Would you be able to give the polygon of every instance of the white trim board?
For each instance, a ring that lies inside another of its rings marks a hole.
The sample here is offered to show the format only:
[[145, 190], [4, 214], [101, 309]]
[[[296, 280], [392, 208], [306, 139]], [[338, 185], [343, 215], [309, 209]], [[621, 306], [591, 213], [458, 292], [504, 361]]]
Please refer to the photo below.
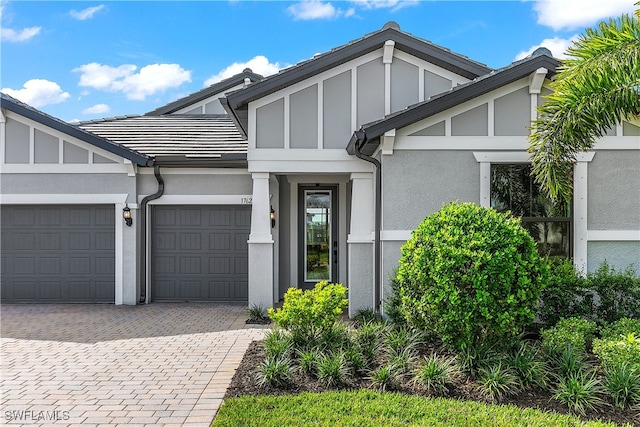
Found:
[[[240, 194], [238, 195], [164, 195], [157, 199], [149, 201], [147, 205], [230, 205], [251, 205], [253, 194]], [[145, 196], [138, 196], [138, 201], [140, 204]]]
[[[2, 194], [0, 197], [0, 204], [21, 204], [25, 205], [46, 204], [75, 204], [80, 205], [121, 204], [125, 204], [128, 196], [127, 194]], [[131, 203], [130, 207], [135, 206]]]
[[640, 241], [640, 230], [587, 230], [587, 241]]

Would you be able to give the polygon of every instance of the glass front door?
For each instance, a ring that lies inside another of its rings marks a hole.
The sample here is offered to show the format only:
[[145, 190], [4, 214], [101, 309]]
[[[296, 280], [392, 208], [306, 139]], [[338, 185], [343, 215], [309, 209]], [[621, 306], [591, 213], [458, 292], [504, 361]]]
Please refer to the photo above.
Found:
[[301, 247], [299, 261], [301, 287], [305, 289], [313, 287], [317, 282], [325, 280], [332, 281], [336, 280], [337, 262], [336, 205], [337, 187], [300, 187], [300, 203], [301, 207], [300, 218], [300, 239]]

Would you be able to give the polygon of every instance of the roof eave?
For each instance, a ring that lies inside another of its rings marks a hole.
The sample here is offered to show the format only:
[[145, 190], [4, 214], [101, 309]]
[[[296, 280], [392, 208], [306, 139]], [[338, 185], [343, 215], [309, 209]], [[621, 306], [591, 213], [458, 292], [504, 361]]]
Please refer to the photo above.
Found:
[[449, 52], [447, 50], [402, 32], [388, 28], [373, 35], [344, 46], [333, 52], [329, 52], [320, 57], [295, 66], [290, 70], [285, 70], [280, 74], [272, 76], [241, 91], [231, 93], [227, 95], [229, 105], [233, 110], [269, 94], [277, 91], [365, 54], [382, 47], [387, 40], [395, 40], [397, 48], [425, 59], [429, 59], [440, 66], [472, 79], [492, 71], [487, 67]]
[[153, 165], [153, 159], [148, 156], [133, 150], [127, 148], [122, 145], [98, 136], [73, 125], [64, 122], [32, 108], [28, 108], [20, 104], [13, 102], [3, 96], [0, 100], [0, 107], [8, 110], [56, 130], [122, 157], [131, 161], [140, 166], [149, 166]]
[[362, 126], [361, 131], [365, 133], [364, 144], [369, 143], [380, 138], [384, 133], [393, 129], [398, 129], [448, 109], [479, 96], [483, 95], [497, 88], [522, 78], [541, 67], [547, 68], [550, 75], [554, 74], [559, 62], [553, 58], [545, 56], [537, 56], [528, 61], [522, 63], [479, 81], [468, 85], [458, 90], [454, 90], [431, 102], [427, 102], [393, 115], [386, 119], [381, 120]]
[[235, 110], [229, 104], [227, 97], [220, 97], [219, 100], [221, 104], [232, 120], [244, 139], [248, 139], [247, 132], [241, 121], [237, 115]]

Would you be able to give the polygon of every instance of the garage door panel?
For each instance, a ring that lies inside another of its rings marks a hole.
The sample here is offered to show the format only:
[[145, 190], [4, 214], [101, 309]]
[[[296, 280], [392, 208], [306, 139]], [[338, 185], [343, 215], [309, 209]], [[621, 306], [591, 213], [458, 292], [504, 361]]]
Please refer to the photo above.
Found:
[[63, 297], [63, 283], [60, 281], [41, 281], [38, 286], [39, 292], [39, 300], [48, 300], [52, 302], [56, 302], [60, 301]]
[[232, 273], [231, 272], [230, 264], [231, 266], [231, 260], [227, 257], [211, 257], [209, 260], [209, 274], [218, 275], [222, 274], [225, 275]]
[[[19, 251], [31, 251], [36, 248], [35, 243], [37, 240], [35, 233], [19, 232], [17, 233], [9, 233], [7, 237], [10, 237], [12, 242], [14, 250]], [[3, 242], [3, 248], [9, 247]]]
[[54, 275], [60, 275], [62, 272], [62, 259], [59, 257], [44, 257], [39, 259], [39, 267], [38, 271], [40, 275], [45, 275], [49, 276]]
[[[18, 275], [33, 275], [33, 271], [35, 270], [36, 265], [36, 261], [35, 257], [14, 257], [13, 260], [13, 274]], [[8, 264], [12, 264], [9, 261]]]
[[43, 232], [39, 234], [38, 239], [39, 243], [38, 248], [41, 250], [47, 250], [58, 251], [62, 249], [62, 237], [60, 233], [51, 233]]
[[[227, 301], [246, 301], [247, 289], [236, 291], [236, 287], [247, 287], [247, 278], [248, 272], [246, 268], [238, 269], [234, 266], [238, 262], [247, 266], [247, 244], [250, 228], [250, 206], [154, 206], [151, 216], [152, 275], [151, 282], [152, 289], [151, 296], [153, 300], [177, 301], [192, 300]], [[243, 226], [236, 226], [238, 216], [247, 224]]]
[[188, 251], [192, 250], [199, 251], [202, 249], [201, 241], [201, 237], [200, 233], [180, 233], [180, 249], [183, 251]]
[[115, 296], [115, 211], [112, 205], [97, 206], [47, 205], [43, 206], [2, 206], [2, 298], [4, 302], [114, 302]]
[[233, 299], [236, 300], [248, 300], [248, 282], [237, 282], [235, 287], [234, 288], [234, 292]]

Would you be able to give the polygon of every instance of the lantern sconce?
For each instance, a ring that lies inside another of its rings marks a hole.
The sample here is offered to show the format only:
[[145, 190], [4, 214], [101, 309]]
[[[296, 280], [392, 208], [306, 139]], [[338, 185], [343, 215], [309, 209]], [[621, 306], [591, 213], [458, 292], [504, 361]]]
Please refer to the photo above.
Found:
[[274, 228], [276, 224], [276, 214], [274, 209], [272, 205], [270, 209], [271, 229], [272, 228]]
[[131, 214], [131, 211], [127, 203], [126, 205], [123, 209], [123, 218], [127, 226], [132, 226], [132, 222], [133, 222]]

